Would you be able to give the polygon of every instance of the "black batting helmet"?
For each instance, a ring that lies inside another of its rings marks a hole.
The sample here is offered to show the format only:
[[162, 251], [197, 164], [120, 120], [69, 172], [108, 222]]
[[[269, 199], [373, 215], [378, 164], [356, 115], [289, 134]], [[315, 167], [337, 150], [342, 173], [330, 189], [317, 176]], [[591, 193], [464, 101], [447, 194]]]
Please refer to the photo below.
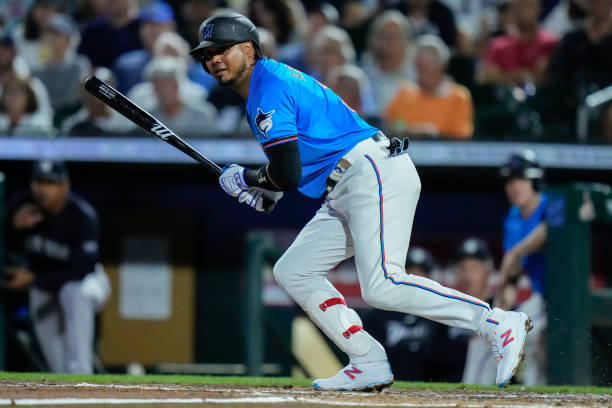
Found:
[[405, 266], [406, 269], [413, 267], [420, 267], [425, 273], [430, 274], [435, 267], [435, 261], [431, 253], [427, 250], [423, 248], [419, 247], [415, 247], [408, 250]]
[[487, 244], [484, 240], [478, 238], [470, 237], [461, 242], [457, 248], [454, 257], [455, 262], [458, 262], [466, 258], [474, 258], [479, 259], [486, 262], [488, 261], [492, 261], [492, 257]]
[[505, 180], [512, 177], [519, 177], [532, 180], [535, 189], [539, 190], [543, 181], [544, 173], [543, 169], [536, 160], [536, 154], [531, 150], [526, 150], [521, 152], [512, 154], [505, 163], [504, 162], [500, 168], [500, 176]]
[[255, 26], [247, 17], [235, 12], [223, 12], [207, 18], [200, 26], [199, 31], [199, 45], [190, 52], [191, 55], [201, 55], [204, 49], [211, 46], [223, 46], [232, 45], [248, 41], [252, 41], [256, 49], [259, 50], [259, 36]]

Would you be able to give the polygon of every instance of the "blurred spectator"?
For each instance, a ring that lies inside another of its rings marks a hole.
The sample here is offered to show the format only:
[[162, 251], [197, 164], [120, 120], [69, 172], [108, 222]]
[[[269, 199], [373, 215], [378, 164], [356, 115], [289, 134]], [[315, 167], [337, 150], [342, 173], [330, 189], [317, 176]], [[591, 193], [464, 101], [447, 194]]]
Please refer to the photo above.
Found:
[[116, 76], [119, 91], [125, 93], [134, 85], [142, 81], [142, 73], [147, 63], [151, 60], [153, 49], [155, 43], [162, 33], [173, 31], [175, 27], [174, 14], [172, 9], [166, 2], [159, 0], [155, 0], [142, 9], [141, 14], [141, 23], [139, 29], [139, 35], [144, 48], [138, 49], [125, 53], [118, 57], [113, 66], [113, 70]]
[[87, 56], [94, 66], [112, 67], [112, 65], [119, 56], [127, 52], [142, 48], [142, 44], [139, 33], [141, 21], [139, 17], [139, 5], [138, 0], [112, 0], [107, 2], [104, 15], [96, 18], [86, 24], [81, 30], [82, 38], [78, 52]]
[[30, 69], [25, 61], [17, 52], [13, 38], [9, 36], [0, 37], [0, 90], [15, 77], [27, 79], [36, 96], [39, 111], [51, 116], [52, 110], [50, 103], [48, 91], [42, 82], [38, 78], [30, 76]]
[[529, 149], [512, 155], [500, 168], [500, 174], [503, 179], [506, 196], [511, 206], [503, 225], [504, 237], [503, 241], [504, 253], [500, 267], [501, 283], [496, 300], [496, 305], [507, 310], [516, 306], [517, 284], [519, 277], [525, 273], [529, 276], [532, 290], [531, 296], [518, 306], [518, 310], [526, 313], [531, 317], [534, 327], [527, 338], [525, 345], [525, 353], [526, 359], [523, 382], [529, 386], [546, 384], [547, 375], [546, 370], [547, 351], [546, 346], [547, 311], [545, 299], [546, 291], [546, 266], [544, 256], [544, 247], [546, 243], [548, 230], [546, 216], [548, 199], [546, 193], [541, 192], [543, 181], [543, 170], [536, 160], [535, 153]]
[[521, 86], [531, 84], [540, 85], [544, 81], [549, 59], [557, 42], [557, 37], [541, 28], [539, 23], [540, 7], [539, 0], [513, 0], [510, 6], [513, 14], [513, 21], [516, 32], [507, 35], [494, 38], [490, 41], [478, 73], [478, 79], [483, 83], [506, 84], [515, 84]]
[[186, 0], [181, 3], [180, 10], [181, 24], [178, 25], [178, 31], [182, 37], [186, 39], [189, 44], [199, 44], [198, 34], [201, 23], [212, 14], [215, 9], [227, 7], [226, 1], [222, 0]]
[[589, 93], [612, 84], [612, 0], [587, 0], [588, 15], [582, 28], [568, 33], [561, 40], [551, 61], [550, 68], [551, 85], [558, 86], [562, 85], [573, 108], [580, 104]]
[[347, 105], [358, 113], [363, 118], [373, 125], [380, 119], [375, 116], [375, 109], [372, 88], [364, 72], [358, 66], [347, 64], [330, 70], [325, 82], [336, 94], [340, 96]]
[[106, 12], [108, 0], [76, 0], [79, 5], [74, 11], [74, 15], [79, 23], [85, 24], [94, 19], [103, 16]]
[[270, 31], [262, 27], [256, 27], [259, 35], [259, 40], [263, 55], [269, 58], [278, 60], [277, 56], [278, 48], [276, 40]]
[[13, 32], [14, 28], [24, 20], [31, 9], [34, 2], [33, 0], [14, 0], [10, 1], [4, 1], [0, 2], [0, 32]]
[[66, 14], [56, 14], [48, 22], [43, 32], [43, 42], [49, 51], [49, 57], [40, 68], [33, 71], [34, 75], [40, 79], [48, 90], [52, 108], [57, 112], [61, 108], [70, 108], [78, 104], [81, 87], [80, 78], [92, 69], [86, 57], [76, 54], [76, 49], [80, 38], [77, 26]]
[[[455, 253], [453, 270], [455, 275], [456, 288], [460, 291], [485, 301], [491, 304], [493, 300], [490, 291], [490, 278], [494, 270], [493, 260], [485, 241], [477, 238], [468, 238], [459, 245]], [[491, 350], [490, 343], [474, 334], [468, 344], [466, 359], [461, 382], [468, 384], [474, 384], [493, 385], [497, 369], [497, 365]]]
[[[452, 10], [439, 0], [399, 0], [394, 8], [398, 9], [408, 17], [410, 24], [413, 36], [429, 34], [439, 36], [446, 44], [449, 48], [453, 49], [457, 47], [459, 34]], [[389, 4], [393, 1], [387, 1]]]
[[269, 30], [274, 36], [279, 47], [279, 53], [284, 46], [300, 39], [298, 25], [303, 23], [303, 19], [300, 23], [296, 17], [293, 4], [290, 4], [291, 0], [250, 0], [248, 3], [248, 16], [255, 25], [263, 27]]
[[185, 72], [177, 66], [176, 59], [171, 57], [160, 57], [152, 60], [145, 70], [145, 76], [152, 85], [156, 102], [151, 114], [157, 118], [168, 127], [181, 136], [194, 137], [206, 137], [215, 136], [217, 132], [215, 121], [217, 112], [213, 105], [205, 101], [188, 99], [183, 98], [179, 89], [180, 83], [185, 80]]
[[511, 5], [512, 0], [500, 0], [497, 5], [497, 15], [496, 24], [491, 31], [490, 38], [493, 38], [508, 35], [514, 31], [514, 14]]
[[385, 111], [389, 103], [397, 91], [397, 89], [402, 82], [415, 79], [414, 65], [410, 45], [410, 29], [408, 21], [401, 13], [392, 10], [385, 12], [374, 19], [368, 37], [368, 51], [363, 56], [361, 65], [370, 81], [374, 85], [374, 94], [378, 115]]
[[65, 163], [45, 160], [34, 164], [29, 190], [18, 194], [12, 198], [7, 206], [7, 236], [8, 250], [23, 260], [22, 265], [8, 264], [4, 288], [13, 291], [29, 291], [31, 317], [36, 335], [47, 364], [53, 373], [72, 373], [89, 374], [93, 373], [95, 314], [102, 307], [110, 292], [110, 283], [99, 262], [97, 214], [88, 202], [70, 192], [70, 184]]
[[385, 117], [392, 132], [406, 133], [423, 137], [446, 137], [466, 139], [471, 137], [473, 130], [473, 108], [469, 90], [453, 81], [444, 74], [451, 54], [448, 48], [437, 36], [421, 36], [417, 42], [416, 62], [417, 76], [416, 84], [408, 83], [400, 87], [387, 109]]
[[601, 138], [605, 143], [612, 144], [612, 103], [608, 103], [602, 107], [601, 133]]
[[7, 82], [4, 86], [0, 98], [0, 133], [12, 136], [52, 136], [54, 130], [49, 112], [40, 111], [36, 95], [33, 90], [28, 80], [13, 76]]
[[[396, 380], [413, 381], [439, 381], [460, 382], [463, 370], [467, 343], [473, 332], [467, 330], [450, 327], [436, 322], [412, 315], [395, 312], [387, 312], [373, 309], [360, 313], [363, 317], [364, 326], [368, 327], [368, 331], [381, 340], [386, 348], [389, 359], [394, 361], [393, 372]], [[407, 252], [406, 266], [406, 274], [429, 277], [437, 264], [429, 251], [418, 247], [413, 247]]]
[[[80, 91], [80, 95], [82, 107], [79, 111], [64, 120], [61, 127], [61, 133], [64, 135], [77, 136], [117, 136], [129, 132], [133, 127], [131, 122], [94, 96], [82, 88]], [[115, 80], [110, 70], [104, 67], [100, 67], [92, 71], [94, 75], [115, 87]], [[80, 78], [84, 81], [84, 76]]]
[[344, 30], [335, 26], [329, 25], [320, 30], [314, 38], [312, 46], [310, 50], [311, 59], [314, 70], [313, 72], [306, 72], [320, 80], [324, 80], [330, 69], [344, 65], [354, 63], [356, 54], [349, 36]]
[[[308, 10], [308, 16], [307, 27], [302, 41], [290, 43], [284, 46], [277, 58], [273, 58], [286, 64], [303, 72], [310, 73], [314, 72], [313, 62], [310, 58], [314, 56], [310, 49], [316, 37], [320, 30], [328, 26], [333, 26], [337, 24], [339, 17], [338, 11], [335, 7], [328, 3], [324, 2]], [[261, 39], [261, 30], [258, 28], [260, 32], [260, 41]]]
[[558, 36], [562, 36], [568, 32], [578, 29], [587, 15], [584, 5], [587, 2], [584, 0], [560, 0], [557, 4], [546, 16], [542, 23], [543, 28]]
[[[164, 32], [158, 38], [153, 47], [153, 58], [158, 57], [167, 56], [176, 57], [178, 61], [186, 70], [187, 77], [193, 82], [192, 86], [196, 87], [199, 85], [206, 90], [204, 97], [205, 98], [209, 90], [216, 82], [212, 76], [203, 70], [200, 63], [195, 61], [189, 54], [190, 48], [189, 44], [178, 34], [174, 32]], [[200, 89], [198, 95], [202, 92]]]
[[44, 29], [51, 18], [57, 14], [66, 12], [66, 5], [60, 0], [35, 0], [29, 10], [23, 23], [18, 25], [13, 32], [15, 43], [19, 53], [31, 69], [37, 69], [44, 63], [49, 56], [48, 51], [43, 47], [41, 42]]

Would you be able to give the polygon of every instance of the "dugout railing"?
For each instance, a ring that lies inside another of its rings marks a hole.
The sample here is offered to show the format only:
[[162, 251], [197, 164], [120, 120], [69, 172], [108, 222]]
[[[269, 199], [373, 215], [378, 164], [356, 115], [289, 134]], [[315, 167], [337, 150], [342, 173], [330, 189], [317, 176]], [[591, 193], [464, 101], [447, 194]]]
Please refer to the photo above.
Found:
[[[599, 378], [612, 374], [608, 372], [612, 363], [609, 337], [605, 337], [612, 330], [612, 288], [591, 289], [592, 241], [592, 229], [594, 223], [612, 224], [612, 197], [610, 185], [576, 183], [549, 188], [548, 221], [548, 238], [546, 250], [547, 277], [548, 327], [548, 380], [549, 384], [606, 385], [611, 379]], [[604, 370], [598, 377], [594, 371], [598, 366]], [[601, 339], [594, 339], [591, 333], [601, 333]], [[612, 248], [607, 242], [607, 252]], [[609, 270], [606, 278], [611, 279]]]

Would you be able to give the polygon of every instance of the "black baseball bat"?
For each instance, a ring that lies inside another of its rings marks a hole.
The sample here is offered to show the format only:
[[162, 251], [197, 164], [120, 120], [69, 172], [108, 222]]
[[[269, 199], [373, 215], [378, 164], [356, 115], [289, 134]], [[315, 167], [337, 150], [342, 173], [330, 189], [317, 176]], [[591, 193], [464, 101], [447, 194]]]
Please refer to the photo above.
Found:
[[163, 140], [189, 156], [204, 166], [216, 175], [220, 175], [222, 171], [221, 167], [203, 155], [187, 143], [159, 121], [147, 112], [110, 85], [97, 77], [92, 75], [85, 81], [84, 86], [87, 91], [149, 133]]
[[[84, 82], [84, 88], [90, 93], [131, 121], [149, 133], [163, 140], [189, 156], [201, 164], [218, 177], [222, 172], [221, 167], [203, 155], [187, 143], [158, 120], [121, 93], [106, 82], [92, 75]], [[274, 201], [264, 196], [264, 207], [268, 213], [272, 211], [275, 205]]]

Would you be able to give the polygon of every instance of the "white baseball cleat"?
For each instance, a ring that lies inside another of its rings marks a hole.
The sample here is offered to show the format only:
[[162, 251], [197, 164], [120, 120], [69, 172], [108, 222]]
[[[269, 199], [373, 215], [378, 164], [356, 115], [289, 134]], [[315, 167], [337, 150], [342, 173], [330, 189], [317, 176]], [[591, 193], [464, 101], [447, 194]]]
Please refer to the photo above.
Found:
[[373, 362], [350, 364], [345, 367], [337, 374], [331, 378], [315, 380], [312, 384], [315, 389], [320, 390], [349, 391], [365, 391], [370, 392], [375, 391], [379, 392], [392, 384], [394, 379], [390, 365], [387, 360]]
[[495, 307], [491, 312], [486, 320], [486, 326], [485, 331], [482, 335], [491, 343], [494, 355], [497, 362], [497, 369], [496, 384], [500, 387], [505, 387], [514, 375], [520, 362], [524, 356], [523, 351], [527, 333], [533, 328], [530, 317], [526, 314], [521, 312], [504, 311]]

